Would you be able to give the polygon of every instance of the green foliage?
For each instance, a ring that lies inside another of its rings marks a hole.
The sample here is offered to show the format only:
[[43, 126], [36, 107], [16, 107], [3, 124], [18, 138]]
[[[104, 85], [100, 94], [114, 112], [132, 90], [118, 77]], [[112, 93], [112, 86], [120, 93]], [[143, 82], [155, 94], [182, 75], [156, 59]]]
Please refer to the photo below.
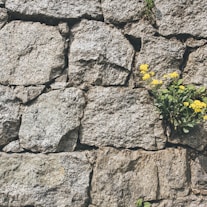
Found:
[[183, 84], [183, 80], [179, 78], [179, 74], [176, 72], [171, 73], [163, 76], [162, 80], [153, 79], [153, 77], [149, 74], [153, 72], [148, 72], [148, 65], [143, 63], [140, 67], [141, 75], [142, 73], [142, 78], [149, 87], [149, 89], [154, 98], [154, 105], [158, 108], [163, 120], [165, 124], [171, 128], [171, 130], [175, 131], [179, 133], [189, 133], [190, 129], [194, 128], [197, 125], [201, 123], [205, 120], [207, 120], [207, 91], [205, 87], [197, 87], [191, 84], [187, 85]]
[[139, 199], [138, 199], [136, 203], [136, 207], [151, 207], [151, 204], [148, 202], [143, 202], [143, 199], [141, 198]]
[[154, 1], [155, 0], [145, 0], [145, 17], [149, 20], [153, 20], [153, 15], [154, 17], [153, 12], [154, 11], [152, 11], [155, 6]]

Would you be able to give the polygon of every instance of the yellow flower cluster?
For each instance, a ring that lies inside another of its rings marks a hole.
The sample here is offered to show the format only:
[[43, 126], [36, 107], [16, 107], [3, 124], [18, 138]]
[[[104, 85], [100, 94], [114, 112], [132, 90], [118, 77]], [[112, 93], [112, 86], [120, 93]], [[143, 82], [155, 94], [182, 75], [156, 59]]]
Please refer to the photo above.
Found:
[[153, 79], [151, 83], [151, 84], [155, 86], [158, 85], [162, 85], [163, 83], [163, 81], [162, 80], [154, 79]]
[[185, 86], [181, 85], [179, 87], [180, 90], [185, 90]]
[[206, 108], [207, 107], [206, 103], [202, 102], [199, 100], [194, 100], [196, 101], [192, 101], [194, 102], [190, 104], [189, 108], [192, 108], [196, 114], [197, 113], [198, 113], [202, 111], [202, 109]]
[[176, 71], [168, 74], [166, 74], [162, 77], [164, 78], [170, 78], [174, 79], [179, 77], [179, 75]]
[[[149, 69], [149, 65], [147, 64], [141, 64], [139, 70], [140, 68], [140, 72], [142, 75], [142, 80], [146, 81], [147, 80], [148, 80], [154, 76], [155, 74], [156, 73], [152, 71], [148, 72]], [[162, 84], [162, 81], [154, 80], [152, 80], [151, 84], [154, 85]]]

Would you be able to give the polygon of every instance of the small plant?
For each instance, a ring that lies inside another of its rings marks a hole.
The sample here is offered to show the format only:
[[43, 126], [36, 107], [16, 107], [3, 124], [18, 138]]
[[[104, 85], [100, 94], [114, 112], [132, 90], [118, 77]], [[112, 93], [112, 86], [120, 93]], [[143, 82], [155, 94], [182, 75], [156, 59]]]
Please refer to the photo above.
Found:
[[149, 72], [149, 66], [146, 64], [141, 64], [140, 67], [140, 71], [143, 81], [147, 84], [149, 91], [152, 95], [154, 99], [154, 104], [159, 110], [161, 116], [165, 125], [169, 127], [173, 131], [180, 133], [189, 133], [190, 129], [201, 123], [207, 119], [207, 91], [205, 87], [195, 87], [194, 85], [190, 84], [187, 85], [183, 84], [183, 79], [179, 78], [179, 74], [176, 72], [166, 74], [160, 79], [154, 78], [155, 74], [153, 71]]
[[154, 15], [153, 14], [153, 8], [155, 7], [154, 0], [145, 0], [145, 10], [144, 14], [145, 12], [145, 16], [148, 20], [152, 20]]
[[143, 202], [143, 199], [141, 198], [139, 199], [138, 199], [136, 203], [136, 207], [151, 207], [151, 204], [148, 202]]

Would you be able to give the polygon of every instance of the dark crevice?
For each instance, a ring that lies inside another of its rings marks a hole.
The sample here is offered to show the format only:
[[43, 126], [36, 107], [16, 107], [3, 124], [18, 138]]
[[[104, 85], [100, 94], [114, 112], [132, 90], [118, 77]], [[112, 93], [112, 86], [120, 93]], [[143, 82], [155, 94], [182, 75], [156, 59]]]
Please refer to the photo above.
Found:
[[84, 206], [89, 207], [92, 203], [91, 190], [92, 192], [92, 183], [93, 173], [93, 169], [92, 169], [90, 174], [89, 177], [89, 187], [87, 188], [87, 192], [88, 198]]
[[75, 18], [61, 18], [52, 16], [48, 16], [43, 14], [27, 15], [17, 12], [15, 12], [8, 10], [9, 19], [9, 23], [11, 21], [18, 20], [25, 21], [38, 22], [43, 23], [50, 26], [56, 26], [61, 22], [66, 22], [71, 27], [79, 22], [83, 19], [99, 21], [103, 22], [104, 21], [103, 16], [100, 16], [96, 18], [91, 17], [91, 16], [86, 14], [81, 17]]
[[183, 71], [187, 64], [189, 57], [190, 53], [194, 51], [195, 49], [192, 48], [187, 46], [183, 55], [183, 57], [181, 62], [179, 66], [179, 68], [182, 72]]
[[125, 36], [131, 44], [136, 52], [139, 52], [141, 50], [141, 46], [142, 42], [141, 43], [141, 38], [137, 38], [133, 36], [129, 35], [125, 35]]
[[193, 35], [188, 33], [175, 34], [165, 35], [160, 34], [162, 33], [156, 32], [155, 32], [154, 36], [158, 37], [162, 37], [168, 39], [176, 38], [178, 40], [184, 43], [184, 41], [185, 43], [187, 39], [192, 38], [196, 40], [200, 40], [204, 39], [205, 40], [207, 39], [206, 37], [196, 36]]

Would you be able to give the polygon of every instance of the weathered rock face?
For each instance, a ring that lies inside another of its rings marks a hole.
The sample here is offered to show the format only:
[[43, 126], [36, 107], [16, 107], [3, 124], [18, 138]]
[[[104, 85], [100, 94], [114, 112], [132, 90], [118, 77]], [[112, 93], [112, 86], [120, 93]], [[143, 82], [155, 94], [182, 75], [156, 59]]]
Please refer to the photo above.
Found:
[[19, 104], [17, 100], [16, 99], [15, 94], [11, 88], [4, 86], [0, 86], [0, 147], [5, 145], [14, 140], [18, 138], [18, 134], [20, 123]]
[[131, 151], [126, 150], [120, 151], [110, 148], [106, 148], [100, 150], [97, 156], [97, 161], [93, 172], [91, 196], [93, 205], [103, 207], [107, 207], [110, 202], [110, 206], [119, 207], [126, 207], [124, 206], [134, 207], [138, 198], [145, 198], [145, 200], [154, 200], [159, 199], [174, 198], [187, 195], [188, 193], [188, 181], [185, 176], [188, 170], [186, 160], [186, 151], [181, 149], [170, 149], [157, 152]]
[[190, 54], [188, 60], [187, 64], [184, 71], [184, 79], [186, 83], [192, 83], [198, 85], [205, 85], [203, 86], [207, 87], [207, 73], [206, 69], [207, 65], [207, 45], [203, 45], [205, 46], [199, 48]]
[[106, 22], [116, 23], [120, 23], [132, 21], [139, 20], [142, 18], [144, 10], [144, 1], [130, 0], [131, 1], [119, 0], [102, 0], [102, 7], [103, 11], [104, 19]]
[[91, 168], [84, 153], [67, 153], [43, 155], [43, 154], [27, 154], [22, 155], [15, 154], [9, 155], [1, 152], [0, 157], [1, 160], [0, 165], [0, 202], [1, 206], [48, 206], [61, 207], [72, 206], [76, 207], [85, 206], [89, 199], [88, 195], [89, 179], [91, 171]]
[[26, 107], [22, 117], [22, 121], [19, 134], [20, 141], [20, 145], [24, 148], [36, 152], [47, 152], [66, 151], [70, 151], [74, 150], [77, 142], [78, 136], [78, 129], [80, 125], [80, 119], [83, 114], [83, 109], [85, 101], [83, 94], [80, 90], [73, 88], [68, 88], [64, 90], [57, 90], [49, 92], [40, 96], [35, 103], [30, 106]]
[[57, 29], [51, 26], [47, 26], [43, 24], [37, 23], [16, 21], [12, 21], [12, 22], [4, 26], [0, 31], [0, 69], [1, 77], [0, 82], [1, 84], [24, 85], [32, 85], [43, 84], [47, 82], [60, 74], [64, 66], [64, 42], [62, 38]]
[[90, 17], [98, 19], [101, 19], [102, 15], [100, 1], [98, 0], [92, 0], [88, 1], [82, 0], [63, 1], [55, 0], [48, 0], [44, 1], [40, 0], [26, 0], [28, 1], [20, 0], [7, 0], [6, 3], [6, 8], [14, 12], [17, 12], [21, 14], [27, 15], [34, 16], [38, 15], [43, 16], [58, 18], [64, 18], [71, 19], [83, 17]]
[[0, 0], [0, 5], [4, 5], [5, 4], [5, 0]]
[[[0, 8], [0, 29], [4, 26], [8, 19], [7, 10], [3, 8]], [[1, 5], [1, 0], [0, 3]]]
[[203, 156], [199, 156], [194, 160], [196, 161], [192, 161], [191, 165], [191, 169], [192, 185], [192, 189], [195, 194], [198, 194], [207, 195], [207, 157], [202, 155]]
[[15, 153], [22, 152], [25, 150], [22, 148], [21, 147], [19, 141], [20, 140], [15, 140], [11, 142], [5, 146], [2, 150], [5, 152], [11, 153], [11, 152]]
[[192, 133], [180, 135], [174, 135], [170, 137], [169, 138], [168, 140], [170, 143], [179, 144], [187, 145], [199, 151], [203, 151], [207, 145], [207, 139], [206, 135], [207, 131], [207, 122], [206, 124], [205, 122], [203, 126], [196, 127], [190, 132]]
[[42, 85], [38, 86], [30, 86], [26, 87], [22, 86], [17, 86], [14, 91], [16, 95], [17, 98], [21, 100], [22, 103], [26, 103], [34, 99], [39, 96], [44, 89], [45, 87]]
[[144, 90], [140, 89], [132, 90], [134, 89], [116, 88], [107, 88], [97, 87], [90, 90], [88, 96], [88, 103], [85, 109], [84, 117], [82, 121], [81, 143], [90, 145], [101, 146], [110, 146], [130, 148], [139, 147], [149, 150], [160, 149], [164, 147], [166, 139], [163, 133], [162, 128], [155, 110], [149, 102], [149, 98], [148, 93]]
[[69, 59], [69, 79], [72, 83], [77, 85], [86, 82], [91, 84], [100, 85], [124, 85], [128, 76], [130, 69], [131, 71], [133, 56], [134, 52], [132, 47], [126, 38], [122, 35], [120, 31], [105, 24], [101, 22], [93, 21], [89, 21], [83, 20], [79, 25], [72, 30], [74, 37], [73, 41], [70, 48]]
[[156, 20], [159, 27], [159, 31], [162, 35], [181, 34], [190, 34], [194, 36], [203, 37], [207, 37], [207, 33], [206, 16], [207, 5], [205, 1], [202, 0], [194, 1], [178, 0], [169, 2], [168, 0], [155, 0], [155, 2], [157, 18]]

